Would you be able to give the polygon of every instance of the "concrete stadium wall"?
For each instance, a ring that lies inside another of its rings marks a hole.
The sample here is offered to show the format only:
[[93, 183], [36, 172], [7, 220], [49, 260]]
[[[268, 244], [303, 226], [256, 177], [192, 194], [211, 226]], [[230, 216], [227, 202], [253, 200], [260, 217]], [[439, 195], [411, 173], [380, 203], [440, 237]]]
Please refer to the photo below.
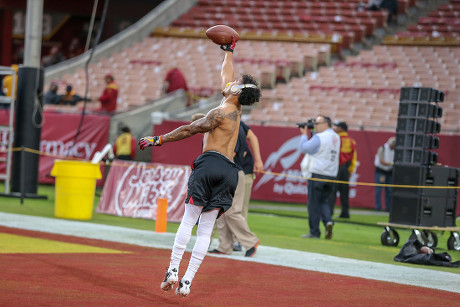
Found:
[[[115, 115], [111, 118], [109, 132], [109, 141], [112, 145], [120, 133], [121, 127], [125, 125], [130, 127], [132, 135], [137, 139], [144, 136], [153, 134], [152, 112], [159, 112], [165, 119], [169, 118], [169, 113], [181, 112], [185, 109], [186, 95], [183, 90], [178, 90], [148, 104]], [[137, 148], [136, 160], [150, 162], [151, 160], [151, 153], [145, 153], [148, 151], [141, 151]]]
[[[121, 51], [124, 48], [132, 45], [133, 43], [141, 41], [152, 33], [155, 28], [169, 25], [174, 20], [187, 11], [196, 4], [199, 0], [166, 0], [137, 22], [125, 30], [117, 34], [98, 45], [91, 61], [95, 62], [103, 58], [110, 57], [113, 53]], [[67, 73], [71, 73], [79, 68], [83, 68], [90, 55], [90, 50], [74, 58], [70, 59], [49, 67], [45, 69], [45, 85], [53, 79], [58, 79]]]

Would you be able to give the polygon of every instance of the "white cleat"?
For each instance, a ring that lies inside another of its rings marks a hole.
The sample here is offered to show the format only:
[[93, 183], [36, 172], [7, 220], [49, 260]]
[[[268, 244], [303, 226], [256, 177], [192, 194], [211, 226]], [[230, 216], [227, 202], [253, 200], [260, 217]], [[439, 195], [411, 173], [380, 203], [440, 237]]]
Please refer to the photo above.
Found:
[[175, 283], [176, 285], [178, 281], [178, 272], [176, 268], [174, 268], [174, 269], [165, 271], [167, 272], [164, 279], [160, 286], [163, 291], [168, 291], [173, 289]]
[[179, 283], [179, 285], [176, 289], [176, 294], [180, 296], [185, 297], [190, 294], [191, 282], [187, 280], [183, 281], [182, 279]]

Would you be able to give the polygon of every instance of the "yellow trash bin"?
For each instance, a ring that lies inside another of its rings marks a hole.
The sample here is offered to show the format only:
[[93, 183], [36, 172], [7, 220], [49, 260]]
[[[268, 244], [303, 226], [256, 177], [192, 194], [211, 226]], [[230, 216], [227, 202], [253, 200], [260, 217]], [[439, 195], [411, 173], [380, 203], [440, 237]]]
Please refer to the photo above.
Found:
[[99, 164], [94, 164], [89, 162], [62, 160], [56, 160], [50, 174], [56, 178], [55, 189], [55, 217], [61, 218], [83, 220], [90, 220], [92, 216], [94, 198], [96, 186], [96, 180], [102, 177]]

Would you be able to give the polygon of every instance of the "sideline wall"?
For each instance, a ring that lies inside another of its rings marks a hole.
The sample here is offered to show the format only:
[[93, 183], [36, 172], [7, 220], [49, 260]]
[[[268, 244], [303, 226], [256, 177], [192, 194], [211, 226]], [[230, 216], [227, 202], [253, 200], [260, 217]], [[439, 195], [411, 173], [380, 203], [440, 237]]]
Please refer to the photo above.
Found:
[[[299, 131], [296, 127], [280, 127], [251, 125], [252, 129], [259, 139], [265, 171], [276, 174], [259, 174], [254, 182], [252, 198], [258, 200], [300, 203], [306, 203], [306, 180], [301, 178], [300, 167], [300, 162], [303, 156], [297, 151], [300, 136]], [[39, 178], [39, 183], [53, 183], [55, 179], [49, 175], [56, 156], [71, 156], [87, 160], [91, 159], [96, 151], [101, 151], [108, 141], [110, 117], [101, 115], [86, 115], [81, 134], [73, 147], [74, 139], [80, 119], [80, 114], [68, 114], [49, 112], [43, 112], [45, 120], [43, 124], [40, 150], [45, 154], [40, 157]], [[357, 141], [358, 159], [358, 165], [356, 173], [351, 177], [351, 182], [374, 183], [374, 168], [373, 164], [375, 152], [393, 134], [386, 132], [364, 131], [356, 131], [351, 130], [348, 134]], [[189, 166], [201, 152], [202, 136], [196, 135], [182, 141], [148, 149], [154, 163], [158, 163]], [[435, 151], [439, 154], [439, 164], [460, 168], [458, 157], [460, 150], [460, 136], [444, 135], [440, 134], [440, 148]], [[374, 186], [350, 185], [350, 205], [355, 208], [374, 208]], [[166, 133], [188, 122], [178, 121], [165, 121], [160, 125], [152, 126], [152, 134], [158, 135]], [[0, 109], [0, 124], [7, 124], [9, 111]], [[0, 149], [5, 150], [6, 134], [0, 131]], [[0, 171], [4, 170], [4, 165], [0, 165]], [[459, 212], [460, 206], [457, 206], [457, 215]], [[101, 173], [106, 174], [104, 168]], [[103, 179], [98, 184], [103, 184]]]
[[[107, 143], [110, 121], [110, 117], [105, 115], [85, 115], [85, 116], [79, 137], [75, 140], [75, 136], [80, 122], [81, 114], [67, 114], [51, 112], [43, 112], [44, 122], [41, 132], [40, 152], [42, 152], [39, 163], [39, 177], [38, 179], [40, 183], [54, 183], [54, 178], [50, 175], [55, 159], [61, 158], [72, 157], [85, 160], [90, 160], [97, 151], [101, 151]], [[9, 110], [0, 110], [0, 125], [8, 125]], [[0, 150], [6, 150], [7, 138], [7, 134], [0, 131]], [[100, 167], [104, 178], [98, 181], [99, 186], [103, 184], [105, 175], [105, 167]], [[0, 172], [5, 173], [5, 165], [3, 162], [0, 166]], [[1, 152], [0, 156], [5, 156], [5, 153]]]
[[[297, 150], [300, 136], [299, 129], [295, 127], [280, 127], [251, 125], [252, 130], [258, 136], [265, 171], [269, 171], [280, 175], [262, 174], [257, 176], [253, 186], [252, 199], [270, 201], [301, 203], [306, 203], [307, 191], [306, 180], [301, 178], [300, 163], [303, 157]], [[384, 144], [395, 133], [368, 131], [356, 131], [350, 130], [349, 135], [357, 141], [358, 163], [356, 173], [352, 175], [350, 182], [374, 183], [374, 158], [378, 147]], [[201, 147], [201, 136], [197, 135], [188, 139], [153, 148], [152, 153], [152, 162], [171, 164], [190, 165], [200, 153]], [[460, 163], [458, 156], [460, 149], [460, 136], [444, 135], [440, 134], [440, 148], [436, 150], [439, 156], [439, 164], [460, 168]], [[355, 208], [375, 208], [374, 186], [350, 185], [350, 205]], [[185, 123], [169, 121], [154, 127], [155, 134], [159, 135], [168, 132]], [[457, 214], [460, 208], [457, 206]]]

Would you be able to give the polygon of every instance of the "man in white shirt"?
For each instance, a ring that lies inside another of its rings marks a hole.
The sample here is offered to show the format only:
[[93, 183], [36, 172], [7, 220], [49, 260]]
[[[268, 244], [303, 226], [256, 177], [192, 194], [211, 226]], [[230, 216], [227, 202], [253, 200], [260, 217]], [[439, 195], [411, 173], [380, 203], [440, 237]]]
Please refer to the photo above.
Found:
[[309, 223], [310, 233], [301, 236], [305, 238], [320, 238], [321, 232], [319, 226], [321, 219], [326, 227], [325, 239], [332, 239], [333, 224], [329, 202], [330, 196], [333, 190], [333, 183], [327, 180], [335, 180], [338, 173], [340, 146], [340, 137], [333, 130], [331, 120], [328, 116], [319, 115], [315, 120], [315, 127], [312, 138], [308, 139], [306, 126], [299, 128], [302, 135], [299, 147], [300, 152], [310, 155], [309, 170], [311, 174], [311, 178], [308, 182], [308, 205]]
[[[384, 145], [379, 147], [375, 157], [374, 163], [375, 167], [375, 183], [382, 184], [392, 184], [393, 179], [392, 178], [393, 166], [395, 143], [395, 137], [390, 137]], [[390, 211], [391, 201], [391, 187], [385, 186], [385, 209], [388, 213]], [[376, 202], [375, 204], [377, 212], [381, 210], [381, 202], [382, 186], [376, 186], [375, 189]]]

